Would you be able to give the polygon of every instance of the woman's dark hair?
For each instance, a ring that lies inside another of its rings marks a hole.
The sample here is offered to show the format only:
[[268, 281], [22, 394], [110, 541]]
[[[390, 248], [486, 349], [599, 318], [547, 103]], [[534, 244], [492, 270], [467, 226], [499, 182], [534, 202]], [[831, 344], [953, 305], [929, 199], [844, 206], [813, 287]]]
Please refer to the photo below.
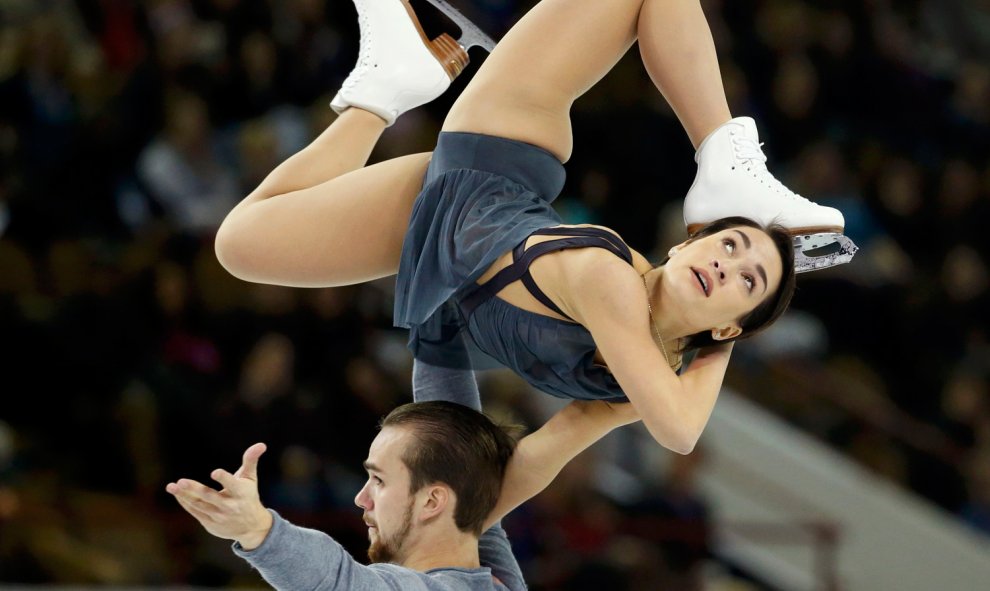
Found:
[[[778, 289], [769, 295], [750, 312], [740, 317], [737, 321], [742, 331], [739, 336], [718, 341], [712, 338], [711, 331], [703, 331], [687, 337], [684, 348], [693, 349], [750, 337], [768, 327], [780, 317], [787, 308], [795, 291], [796, 279], [794, 261], [793, 240], [789, 233], [781, 226], [774, 224], [765, 227], [750, 219], [741, 217], [728, 217], [717, 220], [697, 231], [688, 238], [689, 242], [732, 228], [742, 226], [754, 228], [765, 232], [772, 240], [781, 258], [782, 266], [782, 277]], [[660, 264], [666, 264], [666, 259]]]
[[431, 401], [405, 404], [391, 411], [381, 422], [381, 428], [403, 426], [410, 428], [414, 432], [413, 443], [404, 450], [401, 459], [411, 474], [410, 492], [415, 493], [427, 485], [442, 483], [450, 487], [456, 495], [455, 522], [459, 530], [480, 536], [485, 519], [494, 507], [500, 495], [506, 467], [515, 449], [516, 441], [509, 433], [482, 413], [465, 406], [447, 401]]

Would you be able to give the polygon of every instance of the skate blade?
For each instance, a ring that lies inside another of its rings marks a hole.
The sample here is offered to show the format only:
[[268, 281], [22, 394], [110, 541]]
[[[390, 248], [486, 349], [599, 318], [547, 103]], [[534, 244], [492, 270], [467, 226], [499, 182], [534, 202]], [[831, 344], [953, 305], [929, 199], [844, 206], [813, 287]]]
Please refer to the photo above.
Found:
[[832, 232], [805, 234], [794, 236], [793, 240], [795, 260], [795, 273], [803, 273], [823, 269], [850, 262], [858, 249], [851, 239], [841, 234]]
[[496, 43], [486, 34], [472, 22], [455, 8], [444, 0], [425, 0], [443, 13], [461, 29], [461, 36], [456, 42], [466, 50], [476, 46], [481, 47], [490, 53], [494, 50]]

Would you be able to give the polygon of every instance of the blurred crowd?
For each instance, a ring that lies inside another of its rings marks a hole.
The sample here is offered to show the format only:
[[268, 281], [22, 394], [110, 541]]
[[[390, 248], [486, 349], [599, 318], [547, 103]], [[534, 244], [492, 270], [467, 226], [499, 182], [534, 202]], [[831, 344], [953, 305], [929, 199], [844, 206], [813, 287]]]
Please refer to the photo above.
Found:
[[[216, 263], [211, 239], [224, 214], [277, 164], [333, 121], [328, 101], [357, 58], [358, 35], [353, 7], [345, 0], [0, 0], [0, 582], [256, 585], [258, 580], [224, 546], [205, 535], [164, 492], [164, 483], [182, 476], [206, 480], [211, 468], [235, 468], [245, 446], [259, 440], [270, 444], [259, 473], [264, 502], [294, 520], [332, 533], [358, 556], [364, 555], [364, 531], [351, 499], [364, 480], [360, 466], [380, 416], [411, 397], [405, 335], [391, 327], [390, 281], [348, 288], [303, 290], [248, 284], [232, 278]], [[796, 191], [844, 211], [848, 234], [862, 247], [853, 264], [800, 277], [792, 311], [772, 330], [738, 349], [727, 383], [876, 472], [917, 493], [990, 536], [990, 347], [985, 317], [990, 279], [990, 1], [956, 0], [705, 0], [732, 111], [757, 118], [774, 173]], [[638, 495], [609, 495], [587, 474], [604, 459], [575, 462], [550, 489], [506, 522], [532, 589], [695, 589], [711, 576], [710, 511], [693, 484], [700, 454], [674, 460], [663, 473], [639, 475]], [[606, 223], [642, 252], [661, 252], [684, 237], [679, 205], [695, 174], [691, 145], [643, 70], [635, 50], [573, 110], [576, 149], [558, 209], [570, 223]], [[441, 99], [402, 118], [388, 130], [373, 160], [431, 149], [440, 123], [466, 75]], [[484, 378], [485, 406], [502, 419], [535, 428], [545, 416], [537, 394], [499, 372]], [[458, 2], [488, 30], [500, 36], [533, 3], [514, 0]]]

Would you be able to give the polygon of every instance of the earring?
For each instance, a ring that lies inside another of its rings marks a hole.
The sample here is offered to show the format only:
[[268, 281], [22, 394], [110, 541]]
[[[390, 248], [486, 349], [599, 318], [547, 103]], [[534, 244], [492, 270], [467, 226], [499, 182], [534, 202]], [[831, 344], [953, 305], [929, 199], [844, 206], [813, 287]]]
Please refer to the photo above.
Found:
[[668, 253], [668, 257], [672, 257], [677, 254], [678, 250], [679, 249], [675, 246], [669, 249]]

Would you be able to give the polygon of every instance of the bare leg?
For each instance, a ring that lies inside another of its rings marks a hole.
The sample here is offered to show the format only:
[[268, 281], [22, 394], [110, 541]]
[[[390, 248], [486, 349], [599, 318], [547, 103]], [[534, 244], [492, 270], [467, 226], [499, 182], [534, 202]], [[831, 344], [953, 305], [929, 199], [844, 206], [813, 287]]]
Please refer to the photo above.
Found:
[[[385, 128], [385, 123], [380, 118], [365, 111], [354, 109], [339, 116], [308, 146], [274, 169], [256, 189], [237, 208], [278, 195], [312, 187], [364, 167], [373, 149]], [[319, 166], [312, 165], [319, 162]]]
[[444, 131], [469, 131], [509, 137], [544, 147], [565, 161], [572, 149], [569, 110], [574, 101], [602, 78], [624, 54], [639, 35], [643, 60], [654, 82], [672, 106], [696, 148], [711, 131], [731, 118], [725, 96], [711, 33], [698, 0], [543, 0], [509, 31], [453, 107], [444, 125]]
[[[668, 94], [693, 140], [728, 118], [709, 30], [696, 0], [647, 0], [649, 23], [641, 22], [644, 0], [543, 0], [509, 32], [452, 109], [443, 128], [448, 131], [471, 131], [513, 138], [543, 146], [565, 161], [572, 150], [569, 106], [612, 68], [642, 32], [673, 41], [649, 44], [647, 63], [655, 80]], [[311, 144], [274, 170], [262, 184], [230, 213], [217, 234], [217, 256], [229, 271], [245, 280], [295, 286], [329, 286], [365, 281], [395, 273], [411, 206], [421, 185], [429, 155], [413, 155], [362, 169], [386, 122], [361, 109], [349, 109]], [[701, 65], [681, 61], [696, 55]]]
[[638, 23], [639, 47], [642, 59], [654, 83], [662, 93], [675, 112], [695, 148], [717, 127], [730, 120], [731, 116], [724, 91], [713, 38], [699, 0], [645, 0]]
[[569, 157], [573, 147], [569, 111], [573, 102], [604, 76], [625, 53], [635, 40], [639, 12], [643, 0], [543, 0], [512, 27], [455, 103], [444, 122], [443, 130], [481, 133], [515, 139], [543, 147], [565, 162]]
[[[793, 193], [768, 173], [755, 124], [750, 118], [731, 119], [724, 91], [711, 32], [698, 0], [542, 0], [505, 37], [449, 112], [444, 131], [467, 131], [507, 137], [541, 146], [566, 162], [572, 151], [569, 111], [573, 101], [598, 81], [639, 37], [642, 59], [653, 81], [671, 105], [696, 149], [699, 173], [685, 200], [685, 222], [690, 230], [724, 217], [743, 216], [764, 224], [779, 223], [796, 235], [817, 234], [824, 236], [806, 244], [822, 246], [837, 238], [845, 223], [840, 211], [816, 204]], [[843, 259], [831, 263], [848, 261], [856, 249], [850, 242]]]
[[381, 118], [360, 109], [349, 109], [308, 146], [281, 164], [249, 195], [229, 213], [217, 234], [216, 249], [219, 260], [234, 275], [249, 281], [304, 287], [343, 285], [370, 280], [395, 273], [413, 201], [419, 192], [429, 159], [429, 153], [402, 157], [368, 167], [363, 167], [386, 124]]

